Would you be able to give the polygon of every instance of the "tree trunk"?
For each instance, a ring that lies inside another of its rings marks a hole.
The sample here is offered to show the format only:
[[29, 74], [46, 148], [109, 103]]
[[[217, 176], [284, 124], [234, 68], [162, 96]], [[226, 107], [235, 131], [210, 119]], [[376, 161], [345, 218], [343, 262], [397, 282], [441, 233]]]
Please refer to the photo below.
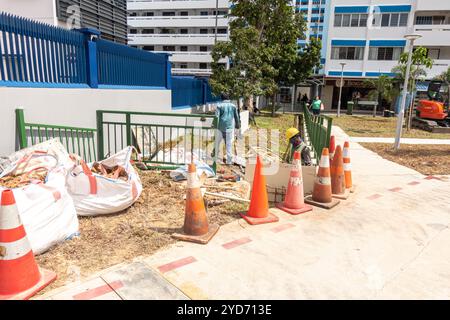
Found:
[[276, 106], [275, 100], [276, 98], [276, 94], [275, 94], [271, 96], [272, 106], [272, 111], [271, 116], [273, 117], [275, 116]]
[[373, 113], [373, 117], [376, 117], [377, 109], [377, 108], [382, 106], [382, 95], [380, 92], [378, 95], [378, 105], [374, 106]]

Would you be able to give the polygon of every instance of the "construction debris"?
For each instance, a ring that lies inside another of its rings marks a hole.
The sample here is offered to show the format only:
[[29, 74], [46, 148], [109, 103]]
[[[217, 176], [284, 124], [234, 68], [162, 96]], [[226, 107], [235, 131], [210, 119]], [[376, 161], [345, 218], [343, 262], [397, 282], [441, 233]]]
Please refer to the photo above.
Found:
[[110, 167], [102, 163], [98, 162], [94, 162], [91, 169], [92, 173], [96, 173], [111, 179], [120, 179], [126, 181], [128, 181], [128, 175], [124, 167], [117, 165]]

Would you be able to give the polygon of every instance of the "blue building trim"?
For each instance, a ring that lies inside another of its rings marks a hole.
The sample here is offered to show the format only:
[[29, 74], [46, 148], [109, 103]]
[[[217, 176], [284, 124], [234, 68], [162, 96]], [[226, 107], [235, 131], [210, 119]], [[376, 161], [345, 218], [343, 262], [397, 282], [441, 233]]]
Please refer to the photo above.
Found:
[[367, 6], [338, 6], [340, 7], [335, 7], [335, 13], [368, 13], [369, 11], [369, 7]]
[[9, 81], [0, 81], [0, 87], [19, 87], [40, 88], [63, 88], [65, 89], [70, 88], [76, 89], [83, 88], [91, 88], [88, 84], [82, 83], [57, 83], [35, 82], [31, 82]]
[[378, 77], [382, 75], [385, 75], [391, 77], [395, 77], [396, 75], [395, 73], [387, 72], [366, 72], [365, 76], [368, 77]]
[[[363, 73], [362, 72], [352, 71], [344, 71], [343, 75], [347, 77], [362, 77], [363, 75]], [[330, 76], [341, 76], [342, 74], [342, 72], [340, 71], [329, 71], [328, 74]]]
[[361, 47], [365, 47], [367, 42], [366, 40], [336, 40], [336, 39], [331, 41], [331, 45], [334, 46], [350, 46]]
[[383, 5], [381, 6], [374, 6], [376, 12], [377, 8], [376, 10], [377, 7], [381, 13], [392, 13], [407, 12], [411, 12], [412, 8], [412, 6], [410, 5]]
[[406, 45], [406, 40], [370, 40], [369, 42], [369, 46], [374, 47], [405, 47]]

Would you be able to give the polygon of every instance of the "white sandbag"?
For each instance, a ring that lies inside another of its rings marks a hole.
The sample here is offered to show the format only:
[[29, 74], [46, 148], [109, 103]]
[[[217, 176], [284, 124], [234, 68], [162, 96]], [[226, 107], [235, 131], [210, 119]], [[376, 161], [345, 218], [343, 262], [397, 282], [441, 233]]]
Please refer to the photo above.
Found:
[[[32, 181], [27, 185], [23, 187], [12, 189], [16, 200], [18, 211], [27, 234], [27, 236], [34, 254], [40, 254], [46, 251], [55, 245], [78, 234], [79, 226], [78, 219], [73, 202], [65, 187], [65, 181], [71, 161], [67, 152], [59, 141], [55, 139], [33, 146], [32, 148], [20, 150], [9, 157], [14, 165], [9, 169], [19, 166], [25, 170], [38, 166], [45, 167], [49, 170], [44, 183], [40, 181]], [[29, 160], [25, 163], [20, 161], [26, 158]], [[1, 186], [0, 191], [5, 190]]]
[[[83, 216], [91, 216], [109, 214], [119, 212], [131, 206], [139, 197], [142, 191], [142, 185], [139, 176], [131, 164], [130, 160], [132, 155], [133, 147], [127, 147], [118, 153], [100, 162], [109, 167], [118, 165], [124, 168], [128, 176], [128, 180], [117, 179], [113, 179], [84, 170], [81, 165], [74, 167], [67, 177], [66, 182], [67, 189], [74, 202], [78, 215]], [[87, 167], [92, 168], [93, 163], [89, 163]]]

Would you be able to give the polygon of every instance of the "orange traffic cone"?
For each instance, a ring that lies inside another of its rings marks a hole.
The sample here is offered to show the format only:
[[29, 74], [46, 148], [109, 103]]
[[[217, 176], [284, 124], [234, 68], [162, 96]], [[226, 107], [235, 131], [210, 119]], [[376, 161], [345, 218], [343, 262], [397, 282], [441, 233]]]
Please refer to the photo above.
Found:
[[341, 202], [332, 198], [331, 180], [330, 173], [330, 165], [329, 152], [328, 148], [323, 148], [322, 154], [320, 159], [319, 166], [314, 185], [312, 195], [305, 198], [305, 202], [313, 205], [327, 209], [331, 209]]
[[245, 219], [249, 224], [254, 225], [275, 222], [279, 221], [279, 218], [273, 214], [269, 212], [269, 208], [268, 197], [266, 187], [266, 181], [265, 177], [262, 173], [262, 164], [261, 160], [259, 156], [257, 156], [257, 162], [255, 167], [250, 206], [247, 214], [241, 213], [241, 217]]
[[339, 144], [336, 149], [334, 157], [331, 163], [330, 169], [331, 177], [332, 197], [345, 200], [349, 197], [349, 190], [345, 186], [344, 168], [343, 165], [342, 149]]
[[195, 164], [188, 164], [187, 190], [184, 225], [183, 229], [184, 233], [176, 233], [172, 235], [175, 238], [180, 240], [193, 242], [203, 244], [207, 244], [217, 232], [220, 226], [216, 224], [209, 225], [207, 219], [206, 211], [200, 187], [200, 183], [197, 176]]
[[350, 190], [351, 194], [352, 193], [354, 192], [354, 188], [352, 180], [351, 164], [350, 157], [349, 146], [349, 142], [347, 141], [344, 143], [343, 156], [344, 175], [345, 179], [345, 187]]
[[329, 152], [330, 156], [330, 160], [332, 160], [334, 156], [336, 147], [335, 146], [335, 136], [331, 136], [330, 139]]
[[34, 295], [56, 279], [56, 274], [50, 271], [39, 268], [36, 262], [19, 215], [14, 196], [12, 190], [6, 190], [1, 193], [0, 220], [0, 300], [23, 300], [28, 299]]
[[303, 182], [301, 162], [301, 154], [297, 150], [294, 154], [293, 166], [290, 172], [290, 176], [288, 184], [287, 189], [286, 195], [283, 203], [276, 204], [276, 207], [292, 215], [296, 215], [307, 212], [312, 210], [311, 206], [304, 203], [304, 197]]

